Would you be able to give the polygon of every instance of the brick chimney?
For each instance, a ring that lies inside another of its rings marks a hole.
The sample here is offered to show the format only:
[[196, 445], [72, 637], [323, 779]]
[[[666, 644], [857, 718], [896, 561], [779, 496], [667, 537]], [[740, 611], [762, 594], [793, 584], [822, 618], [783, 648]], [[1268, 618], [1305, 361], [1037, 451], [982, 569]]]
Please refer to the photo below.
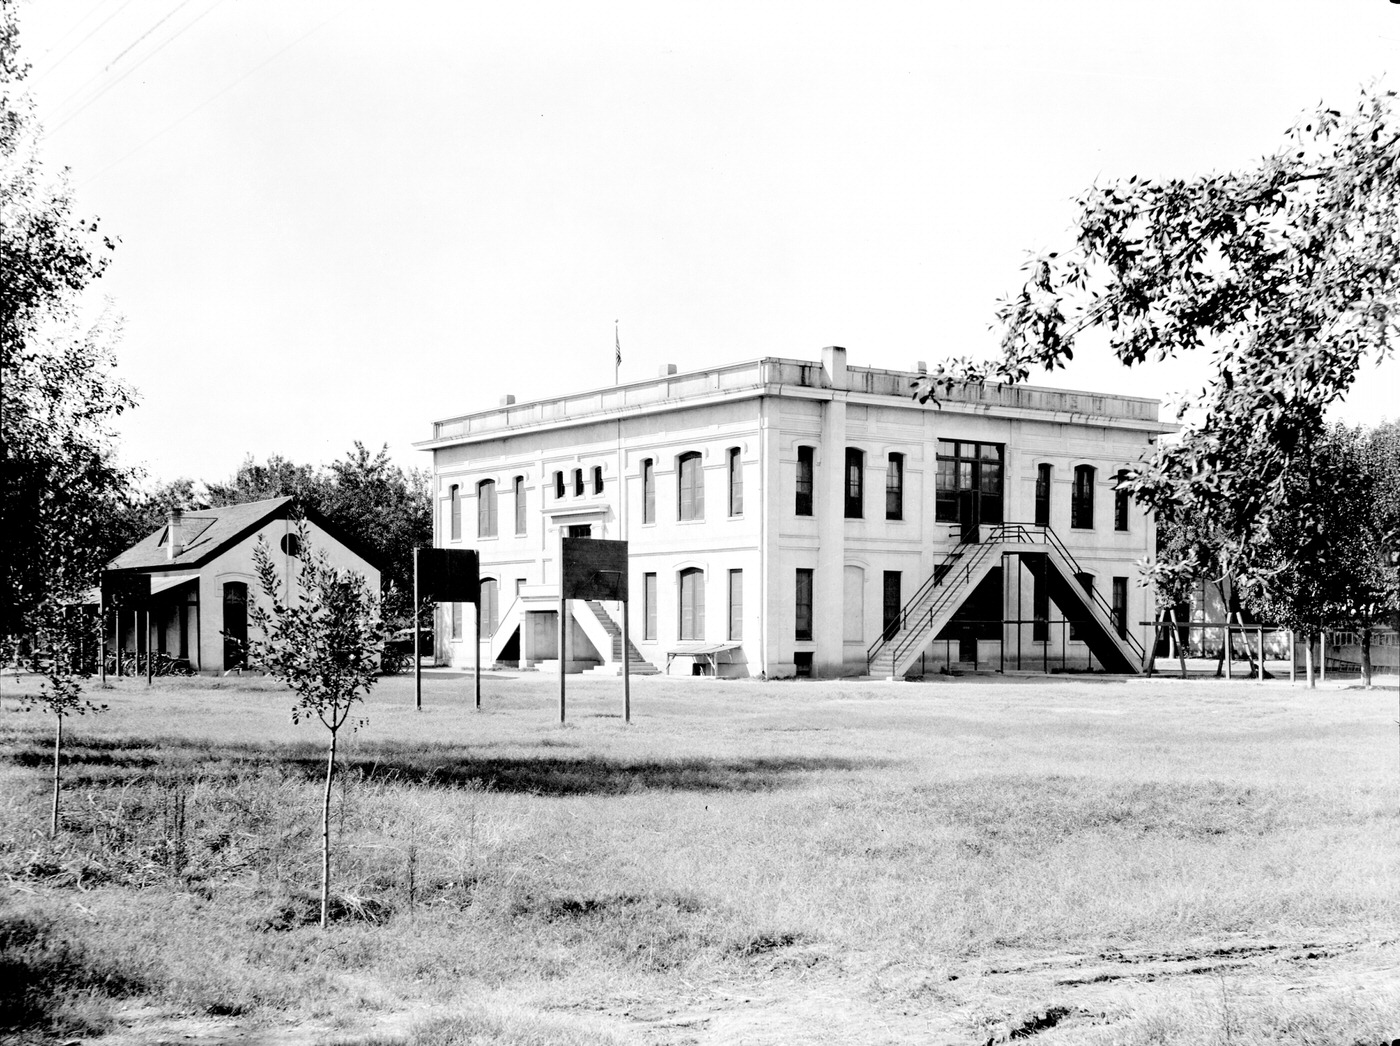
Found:
[[167, 559], [173, 561], [184, 551], [183, 527], [183, 510], [179, 508], [172, 508], [169, 513], [168, 520], [167, 543]]

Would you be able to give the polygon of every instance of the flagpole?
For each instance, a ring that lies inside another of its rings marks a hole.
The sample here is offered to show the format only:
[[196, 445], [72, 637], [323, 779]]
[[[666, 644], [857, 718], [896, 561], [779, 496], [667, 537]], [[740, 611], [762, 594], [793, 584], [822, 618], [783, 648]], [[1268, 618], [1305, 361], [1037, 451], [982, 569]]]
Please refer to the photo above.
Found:
[[614, 386], [620, 384], [620, 380], [619, 376], [621, 359], [620, 340], [618, 332], [618, 320], [615, 319], [615, 361]]

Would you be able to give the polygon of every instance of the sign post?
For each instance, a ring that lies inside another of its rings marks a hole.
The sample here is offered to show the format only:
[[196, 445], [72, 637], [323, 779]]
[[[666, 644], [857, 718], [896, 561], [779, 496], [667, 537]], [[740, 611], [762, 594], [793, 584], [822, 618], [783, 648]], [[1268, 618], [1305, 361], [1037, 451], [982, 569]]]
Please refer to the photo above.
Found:
[[414, 639], [415, 663], [415, 690], [416, 708], [421, 711], [421, 662], [419, 638], [421, 619], [420, 598], [434, 602], [471, 602], [478, 622], [475, 661], [475, 701], [478, 712], [481, 707], [479, 620], [480, 614], [479, 553], [473, 549], [416, 548], [414, 558], [415, 588]]
[[615, 601], [622, 603], [622, 655], [625, 722], [630, 723], [630, 671], [627, 599], [628, 591], [628, 545], [627, 541], [561, 537], [560, 642], [560, 723], [565, 720], [565, 693], [567, 618], [567, 600], [574, 599]]

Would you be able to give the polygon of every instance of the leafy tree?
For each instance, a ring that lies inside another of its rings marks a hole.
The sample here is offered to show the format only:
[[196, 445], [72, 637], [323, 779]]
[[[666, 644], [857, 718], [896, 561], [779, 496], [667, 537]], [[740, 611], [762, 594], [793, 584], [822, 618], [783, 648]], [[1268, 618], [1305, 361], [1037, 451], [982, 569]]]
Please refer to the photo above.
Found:
[[[915, 396], [927, 402], [968, 381], [1024, 381], [1036, 367], [1054, 371], [1072, 359], [1078, 334], [1093, 327], [1106, 331], [1112, 351], [1125, 366], [1205, 350], [1213, 355], [1213, 379], [1191, 408], [1200, 414], [1174, 441], [1163, 441], [1128, 481], [1135, 498], [1154, 511], [1180, 505], [1217, 535], [1219, 562], [1250, 592], [1280, 563], [1262, 550], [1285, 547], [1273, 532], [1291, 473], [1324, 432], [1326, 408], [1344, 396], [1364, 367], [1390, 354], [1400, 327], [1400, 134], [1392, 115], [1393, 91], [1366, 88], [1349, 112], [1324, 108], [1299, 120], [1278, 150], [1245, 170], [1164, 180], [1134, 176], [1094, 187], [1079, 198], [1075, 249], [1031, 259], [1023, 288], [998, 306], [1003, 332], [1000, 357], [987, 364], [964, 358], [942, 364], [916, 384]], [[1325, 521], [1314, 511], [1294, 521], [1290, 539], [1307, 548]]]
[[1268, 540], [1259, 551], [1264, 568], [1252, 602], [1258, 612], [1311, 638], [1328, 629], [1351, 629], [1360, 635], [1362, 683], [1369, 686], [1372, 678], [1371, 641], [1374, 629], [1400, 606], [1400, 586], [1388, 562], [1387, 534], [1400, 524], [1395, 487], [1400, 481], [1400, 431], [1393, 423], [1370, 431], [1333, 425], [1291, 472]]
[[37, 154], [39, 131], [30, 99], [21, 91], [29, 67], [18, 58], [14, 7], [0, 4], [0, 273], [0, 413], [0, 496], [6, 535], [0, 546], [0, 631], [11, 638], [29, 633], [58, 606], [92, 583], [104, 559], [103, 533], [128, 484], [129, 474], [114, 463], [111, 420], [135, 403], [131, 392], [115, 378], [112, 350], [120, 329], [106, 312], [90, 327], [79, 322], [78, 297], [104, 270], [115, 244], [98, 233], [96, 223], [75, 218], [64, 178], [48, 179]]
[[354, 705], [374, 686], [382, 636], [377, 599], [360, 573], [331, 567], [323, 554], [311, 547], [307, 525], [302, 520], [297, 527], [301, 549], [296, 576], [280, 579], [269, 544], [261, 536], [254, 552], [255, 567], [264, 601], [256, 601], [249, 620], [261, 637], [249, 641], [253, 658], [275, 678], [287, 684], [298, 698], [292, 710], [293, 723], [317, 719], [329, 732], [322, 815], [321, 927], [328, 926], [331, 864], [330, 811], [339, 733], [350, 717]]
[[301, 504], [319, 510], [323, 509], [330, 490], [330, 482], [321, 470], [313, 466], [296, 464], [278, 455], [271, 455], [265, 464], [258, 464], [250, 455], [245, 459], [232, 479], [225, 483], [209, 483], [206, 487], [211, 505], [215, 507], [238, 504], [287, 496], [295, 497]]
[[58, 607], [47, 603], [43, 615], [33, 619], [35, 644], [29, 655], [31, 667], [42, 674], [44, 680], [39, 694], [30, 705], [42, 707], [55, 718], [50, 837], [56, 836], [60, 826], [61, 761], [64, 719], [69, 716], [106, 711], [107, 705], [94, 703], [84, 697], [81, 679], [86, 673], [81, 648], [85, 639], [90, 643], [97, 642], [81, 607]]

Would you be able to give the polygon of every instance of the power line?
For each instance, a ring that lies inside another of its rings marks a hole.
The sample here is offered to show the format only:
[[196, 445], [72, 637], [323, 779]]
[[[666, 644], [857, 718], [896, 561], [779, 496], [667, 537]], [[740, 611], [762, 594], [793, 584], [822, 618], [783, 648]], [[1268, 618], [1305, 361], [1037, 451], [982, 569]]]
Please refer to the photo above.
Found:
[[35, 77], [36, 83], [42, 80], [104, 26], [129, 6], [134, 0], [127, 0], [120, 7], [100, 23], [51, 65]]
[[143, 65], [167, 46], [172, 43], [216, 8], [223, 0], [217, 0], [214, 4], [207, 8], [184, 26], [165, 40], [119, 77], [107, 84], [56, 126], [51, 133], [56, 133]]
[[79, 187], [85, 187], [147, 146], [187, 119], [230, 91], [285, 53], [305, 40], [335, 19], [340, 12], [338, 11], [282, 48], [240, 77], [163, 128], [111, 163], [80, 183]]
[[111, 0], [99, 0], [95, 4], [52, 43], [45, 53], [50, 52], [62, 44], [74, 31], [88, 20]]
[[58, 113], [73, 99], [78, 96], [95, 80], [101, 77], [126, 54], [180, 9], [187, 4], [190, 0], [182, 0], [179, 5], [124, 49], [110, 62], [91, 76], [78, 87], [54, 106], [54, 114]]

